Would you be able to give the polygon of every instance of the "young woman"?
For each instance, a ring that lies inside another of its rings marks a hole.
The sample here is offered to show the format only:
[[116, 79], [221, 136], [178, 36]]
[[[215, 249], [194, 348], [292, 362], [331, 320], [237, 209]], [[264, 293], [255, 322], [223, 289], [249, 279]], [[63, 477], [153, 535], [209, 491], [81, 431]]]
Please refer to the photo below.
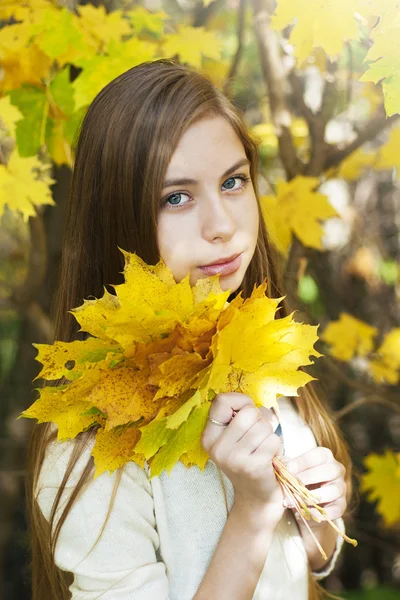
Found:
[[[279, 398], [279, 425], [274, 411], [256, 408], [251, 398], [239, 393], [219, 394], [212, 403], [201, 443], [210, 456], [204, 471], [178, 463], [171, 472], [149, 479], [149, 471], [131, 462], [112, 474], [106, 473], [94, 480], [93, 459], [90, 455], [96, 429], [83, 432], [75, 440], [57, 444], [54, 424], [36, 425], [29, 450], [28, 507], [31, 525], [33, 600], [156, 600], [305, 600], [320, 597], [319, 581], [333, 570], [343, 539], [325, 522], [310, 524], [329, 557], [324, 561], [305, 526], [283, 503], [283, 495], [270, 466], [274, 454], [283, 454], [290, 470], [319, 495], [321, 505], [343, 530], [343, 516], [351, 494], [351, 468], [347, 448], [333, 420], [308, 384], [297, 399]], [[274, 255], [260, 212], [257, 178], [258, 149], [237, 109], [208, 78], [175, 62], [162, 59], [134, 67], [108, 84], [92, 102], [80, 128], [64, 235], [60, 278], [54, 305], [55, 340], [85, 339], [69, 309], [81, 305], [84, 298], [103, 296], [103, 285], [123, 283], [123, 256], [118, 247], [137, 254], [149, 264], [156, 264], [161, 256], [178, 282], [189, 272], [191, 284], [218, 271], [222, 288], [232, 290], [230, 300], [241, 290], [247, 298], [255, 285], [268, 278], [270, 298], [283, 296]], [[288, 314], [285, 304], [278, 315]]]

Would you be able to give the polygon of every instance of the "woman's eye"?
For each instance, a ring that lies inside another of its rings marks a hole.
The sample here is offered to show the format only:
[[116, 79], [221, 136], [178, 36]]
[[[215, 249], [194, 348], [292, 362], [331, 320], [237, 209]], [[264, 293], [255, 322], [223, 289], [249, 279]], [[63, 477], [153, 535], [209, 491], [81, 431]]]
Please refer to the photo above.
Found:
[[236, 190], [240, 189], [251, 179], [243, 175], [239, 175], [241, 176], [235, 176], [230, 178], [225, 181], [224, 185], [226, 185], [227, 182], [233, 182], [237, 179], [242, 182], [242, 185], [239, 186], [235, 188], [233, 187], [228, 187], [228, 189], [232, 190]]
[[187, 203], [185, 202], [180, 202], [179, 200], [181, 196], [186, 196], [188, 195], [180, 192], [177, 192], [173, 194], [166, 198], [165, 203], [167, 206], [170, 202], [169, 206], [172, 207], [179, 207]]

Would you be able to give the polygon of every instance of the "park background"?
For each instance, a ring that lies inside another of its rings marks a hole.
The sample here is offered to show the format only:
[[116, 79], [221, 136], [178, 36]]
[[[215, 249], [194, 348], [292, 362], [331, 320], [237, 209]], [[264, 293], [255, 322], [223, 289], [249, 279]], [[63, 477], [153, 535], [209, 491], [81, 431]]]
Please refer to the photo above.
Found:
[[34, 401], [34, 379], [40, 370], [32, 343], [52, 343], [51, 303], [57, 282], [64, 214], [73, 164], [75, 135], [88, 105], [103, 86], [124, 71], [144, 61], [174, 57], [208, 75], [240, 107], [261, 149], [260, 187], [267, 227], [279, 252], [288, 298], [297, 320], [320, 325], [318, 348], [324, 355], [307, 371], [319, 379], [318, 389], [332, 409], [350, 447], [353, 463], [357, 506], [347, 526], [349, 536], [358, 540], [358, 547], [345, 544], [336, 569], [323, 583], [326, 589], [345, 598], [389, 600], [400, 596], [400, 296], [400, 201], [399, 178], [400, 156], [400, 11], [395, 0], [280, 0], [165, 0], [84, 2], [39, 0], [2, 0], [0, 4], [0, 503], [0, 597], [9, 600], [29, 600], [29, 549], [24, 499], [26, 444], [35, 421], [16, 417]]

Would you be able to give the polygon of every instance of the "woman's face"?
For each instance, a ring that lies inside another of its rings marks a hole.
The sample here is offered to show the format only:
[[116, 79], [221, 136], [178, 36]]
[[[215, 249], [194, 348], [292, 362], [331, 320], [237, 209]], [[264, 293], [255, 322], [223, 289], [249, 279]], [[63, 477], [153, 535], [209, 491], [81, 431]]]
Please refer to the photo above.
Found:
[[195, 284], [198, 279], [208, 277], [219, 271], [221, 267], [203, 270], [202, 266], [213, 264], [239, 254], [239, 258], [228, 263], [220, 275], [221, 290], [234, 292], [240, 285], [255, 250], [259, 225], [258, 207], [251, 179], [248, 183], [242, 178], [250, 178], [250, 166], [241, 142], [232, 127], [221, 117], [213, 117], [201, 121], [191, 126], [182, 137], [169, 164], [160, 204], [158, 227], [158, 242], [160, 255], [179, 283], [189, 272], [191, 285]]

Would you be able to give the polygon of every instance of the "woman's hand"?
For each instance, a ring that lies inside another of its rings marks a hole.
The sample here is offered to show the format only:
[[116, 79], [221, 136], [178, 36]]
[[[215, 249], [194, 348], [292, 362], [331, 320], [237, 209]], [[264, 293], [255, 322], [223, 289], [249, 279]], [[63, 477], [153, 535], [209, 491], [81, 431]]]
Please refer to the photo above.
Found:
[[278, 523], [284, 511], [282, 490], [273, 471], [272, 460], [275, 455], [282, 454], [282, 441], [274, 432], [276, 417], [271, 410], [263, 407], [259, 410], [250, 397], [242, 393], [231, 392], [216, 394], [209, 410], [209, 416], [225, 424], [225, 428], [208, 420], [201, 438], [202, 445], [213, 461], [227, 476], [233, 485], [235, 496], [234, 503], [246, 512], [265, 516], [274, 526]]
[[[325, 447], [316, 447], [295, 458], [283, 461], [286, 467], [291, 473], [295, 474], [310, 491], [315, 496], [319, 499], [318, 505], [326, 511], [327, 516], [330, 520], [334, 520], [344, 515], [347, 507], [347, 497], [346, 499], [347, 485], [345, 479], [346, 468], [334, 458], [331, 450]], [[326, 522], [326, 518], [315, 508], [309, 508], [311, 514], [319, 518], [321, 522]], [[312, 528], [318, 527], [319, 523], [311, 519], [306, 522]], [[297, 520], [300, 525], [305, 525], [300, 517], [295, 514]], [[294, 508], [289, 502], [288, 507]]]

